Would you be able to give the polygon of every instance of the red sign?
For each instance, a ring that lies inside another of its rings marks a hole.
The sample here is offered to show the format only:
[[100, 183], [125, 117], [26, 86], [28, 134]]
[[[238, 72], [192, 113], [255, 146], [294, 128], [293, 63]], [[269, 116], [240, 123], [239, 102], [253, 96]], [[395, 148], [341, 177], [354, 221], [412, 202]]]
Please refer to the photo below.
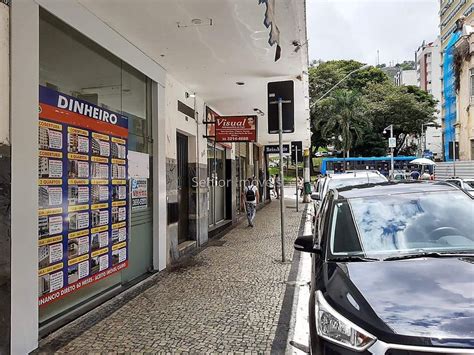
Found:
[[216, 117], [215, 124], [215, 136], [217, 142], [255, 142], [257, 137], [257, 116], [226, 116], [222, 117]]

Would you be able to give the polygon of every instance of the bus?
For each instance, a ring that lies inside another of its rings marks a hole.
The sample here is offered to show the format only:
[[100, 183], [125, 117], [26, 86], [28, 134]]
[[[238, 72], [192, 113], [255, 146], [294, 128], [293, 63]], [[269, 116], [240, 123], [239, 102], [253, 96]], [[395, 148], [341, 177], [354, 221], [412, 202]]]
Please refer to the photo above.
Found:
[[[346, 165], [345, 171], [364, 170], [376, 170], [385, 175], [389, 174], [391, 163], [391, 156], [387, 156], [383, 157], [360, 157], [338, 158], [323, 158], [321, 162], [320, 171], [322, 175], [340, 173], [344, 172], [344, 161]], [[394, 159], [394, 170], [410, 171], [418, 166], [408, 163], [417, 158], [414, 156], [396, 156]]]

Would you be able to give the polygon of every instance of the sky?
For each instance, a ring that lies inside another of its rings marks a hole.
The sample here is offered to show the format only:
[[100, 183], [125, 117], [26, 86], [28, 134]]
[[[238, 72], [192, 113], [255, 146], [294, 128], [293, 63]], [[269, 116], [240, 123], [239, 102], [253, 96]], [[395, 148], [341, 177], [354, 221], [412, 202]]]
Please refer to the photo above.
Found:
[[428, 42], [434, 41], [439, 34], [439, 0], [307, 0], [307, 18], [310, 61], [317, 59], [327, 60], [338, 59], [353, 59], [373, 65], [377, 64], [377, 50], [379, 50], [380, 63], [401, 62], [405, 60], [414, 60], [415, 52], [424, 40]]

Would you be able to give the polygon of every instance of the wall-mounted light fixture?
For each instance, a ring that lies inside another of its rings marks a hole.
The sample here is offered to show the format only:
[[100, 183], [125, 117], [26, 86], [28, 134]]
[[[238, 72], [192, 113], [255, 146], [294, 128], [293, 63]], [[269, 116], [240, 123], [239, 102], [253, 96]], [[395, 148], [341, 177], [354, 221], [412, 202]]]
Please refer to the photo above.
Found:
[[253, 109], [258, 115], [263, 116], [264, 114], [264, 112], [258, 108], [256, 108]]
[[185, 96], [186, 100], [188, 98], [194, 98], [197, 96], [193, 93], [191, 93], [191, 94], [187, 92], [185, 92]]

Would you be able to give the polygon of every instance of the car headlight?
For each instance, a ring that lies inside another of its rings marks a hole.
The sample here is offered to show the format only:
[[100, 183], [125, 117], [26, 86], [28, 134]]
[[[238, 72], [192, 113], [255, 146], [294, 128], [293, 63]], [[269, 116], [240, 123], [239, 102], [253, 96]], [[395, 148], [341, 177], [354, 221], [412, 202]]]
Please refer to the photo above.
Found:
[[319, 336], [331, 342], [356, 351], [364, 351], [376, 341], [376, 337], [362, 329], [335, 311], [327, 302], [320, 291], [316, 291], [315, 311], [317, 332]]

